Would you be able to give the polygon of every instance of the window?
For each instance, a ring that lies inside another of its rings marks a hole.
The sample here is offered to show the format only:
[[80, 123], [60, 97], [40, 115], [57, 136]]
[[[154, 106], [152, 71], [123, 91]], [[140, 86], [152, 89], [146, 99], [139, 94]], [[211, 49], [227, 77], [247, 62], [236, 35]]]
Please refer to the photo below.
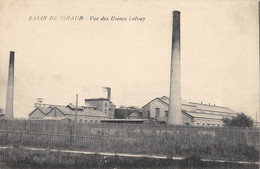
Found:
[[86, 124], [88, 120], [85, 120], [85, 122]]
[[107, 109], [105, 109], [105, 113], [107, 113]]
[[107, 105], [109, 104], [105, 103], [105, 107], [107, 107]]
[[82, 119], [80, 119], [79, 122], [82, 123]]
[[158, 108], [154, 109], [156, 110], [156, 114], [155, 117], [156, 119], [159, 118], [160, 114], [160, 109]]
[[150, 118], [150, 111], [147, 111], [147, 118]]
[[200, 123], [197, 123], [198, 126]]
[[165, 116], [167, 119], [168, 115], [168, 111], [165, 111]]

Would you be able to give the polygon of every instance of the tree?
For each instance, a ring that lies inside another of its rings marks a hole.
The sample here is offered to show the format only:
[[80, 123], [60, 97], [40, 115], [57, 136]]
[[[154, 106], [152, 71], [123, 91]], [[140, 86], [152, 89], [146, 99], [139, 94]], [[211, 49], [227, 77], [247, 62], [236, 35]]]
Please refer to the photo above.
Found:
[[235, 117], [229, 118], [227, 117], [222, 119], [223, 122], [225, 126], [231, 126], [246, 127], [253, 127], [253, 120], [252, 118], [247, 116], [243, 113], [242, 112], [240, 113]]

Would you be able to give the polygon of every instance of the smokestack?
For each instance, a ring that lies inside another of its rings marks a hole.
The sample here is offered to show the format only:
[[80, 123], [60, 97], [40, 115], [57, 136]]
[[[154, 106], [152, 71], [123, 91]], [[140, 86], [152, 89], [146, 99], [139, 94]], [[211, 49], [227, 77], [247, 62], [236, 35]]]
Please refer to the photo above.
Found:
[[111, 88], [109, 87], [105, 88], [107, 89], [107, 98], [110, 102], [111, 100]]
[[9, 118], [13, 118], [13, 103], [14, 87], [14, 53], [16, 52], [10, 51], [9, 69], [8, 78], [7, 93], [6, 100], [5, 117]]
[[108, 101], [111, 101], [111, 88], [109, 87], [103, 87], [103, 90], [104, 88], [107, 92], [107, 97]]
[[183, 121], [181, 107], [181, 75], [180, 68], [181, 70], [180, 59], [180, 12], [178, 11], [173, 11], [173, 20], [172, 41], [171, 62], [170, 88], [170, 96], [169, 109], [168, 124], [177, 125], [183, 125]]

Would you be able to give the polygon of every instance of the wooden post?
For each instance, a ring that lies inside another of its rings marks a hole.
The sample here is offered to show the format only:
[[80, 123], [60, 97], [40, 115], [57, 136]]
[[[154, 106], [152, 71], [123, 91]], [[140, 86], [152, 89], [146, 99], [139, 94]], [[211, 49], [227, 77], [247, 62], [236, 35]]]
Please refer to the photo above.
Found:
[[77, 119], [78, 113], [77, 115], [78, 107], [78, 94], [76, 94], [76, 109], [75, 113], [74, 126], [74, 136], [75, 134], [74, 138], [75, 136], [75, 142], [77, 139]]

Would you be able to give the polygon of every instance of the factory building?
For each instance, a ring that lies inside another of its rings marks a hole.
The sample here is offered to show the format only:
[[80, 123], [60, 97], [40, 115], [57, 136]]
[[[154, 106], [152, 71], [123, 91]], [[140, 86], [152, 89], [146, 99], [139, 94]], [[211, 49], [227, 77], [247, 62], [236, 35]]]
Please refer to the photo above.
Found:
[[98, 110], [108, 115], [109, 117], [109, 118], [113, 119], [114, 117], [115, 112], [115, 108], [116, 106], [112, 103], [111, 98], [111, 88], [107, 87], [104, 88], [107, 90], [107, 98], [95, 98], [85, 99], [85, 106], [90, 107], [96, 108]]
[[[37, 106], [29, 115], [29, 119], [39, 119], [48, 120], [52, 119], [54, 120], [56, 119], [67, 118], [69, 122], [75, 120], [76, 108], [76, 106], [70, 103], [66, 106], [59, 105], [41, 104], [37, 104]], [[98, 110], [96, 108], [83, 106], [78, 106], [77, 109], [77, 121], [81, 123], [100, 123], [101, 120], [109, 119], [109, 115]]]
[[[188, 102], [182, 99], [181, 101], [181, 105], [183, 122], [184, 125], [203, 126], [223, 126], [222, 118], [229, 117], [234, 117], [238, 114], [235, 111], [226, 107], [219, 106], [208, 104], [198, 103]], [[169, 98], [165, 96], [162, 96], [164, 97], [156, 98], [152, 100], [142, 107], [142, 114], [143, 118], [148, 119], [153, 119], [158, 121], [167, 122], [168, 118], [169, 100]]]
[[76, 107], [75, 105], [71, 104], [65, 105], [67, 106], [62, 105], [42, 104], [43, 100], [42, 98], [38, 98], [36, 103], [35, 104], [35, 109], [29, 114], [29, 118], [32, 119], [58, 119], [66, 117], [68, 121], [73, 120], [75, 120], [75, 116], [77, 111], [77, 121], [83, 123], [98, 123], [102, 120], [114, 118], [115, 106], [112, 102], [111, 99], [111, 89], [108, 87], [106, 87], [107, 93], [107, 98], [97, 98], [85, 99], [85, 105]]
[[116, 108], [115, 110], [115, 114], [114, 118], [117, 119], [141, 119], [142, 117], [142, 113], [140, 109], [136, 107], [132, 106], [130, 107], [124, 107]]

